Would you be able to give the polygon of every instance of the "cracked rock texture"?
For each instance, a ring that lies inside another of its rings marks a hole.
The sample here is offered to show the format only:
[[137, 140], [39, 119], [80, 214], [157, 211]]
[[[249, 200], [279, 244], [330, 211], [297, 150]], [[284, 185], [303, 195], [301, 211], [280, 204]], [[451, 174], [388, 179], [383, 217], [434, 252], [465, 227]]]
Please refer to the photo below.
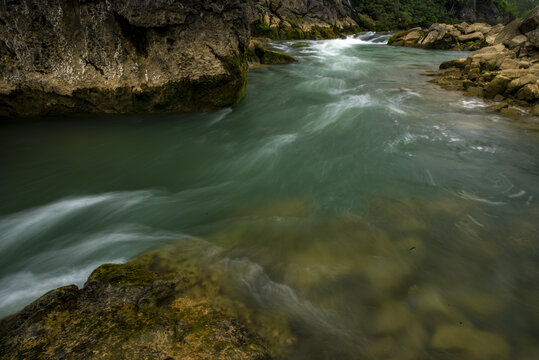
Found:
[[[274, 29], [285, 38], [292, 28], [306, 30], [310, 38], [335, 37], [339, 30], [355, 25], [350, 7], [342, 0], [133, 0], [7, 0], [0, 3], [0, 117], [23, 117], [60, 114], [168, 112], [185, 111], [204, 111], [232, 105], [241, 99], [246, 85], [247, 54], [251, 33], [267, 25], [267, 30]], [[264, 18], [273, 23], [263, 23]]]
[[249, 25], [255, 15], [252, 5], [240, 0], [92, 0], [29, 0], [25, 1], [3, 1], [0, 5], [0, 116], [27, 116], [72, 113], [118, 113], [191, 111], [211, 109], [233, 104], [241, 98], [246, 82], [246, 48], [249, 42]]

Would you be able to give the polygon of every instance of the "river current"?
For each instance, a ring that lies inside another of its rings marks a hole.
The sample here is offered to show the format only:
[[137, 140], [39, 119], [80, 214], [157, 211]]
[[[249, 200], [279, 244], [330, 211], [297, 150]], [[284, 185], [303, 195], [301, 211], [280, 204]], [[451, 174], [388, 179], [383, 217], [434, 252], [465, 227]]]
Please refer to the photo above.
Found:
[[539, 351], [539, 132], [512, 125], [512, 120], [488, 111], [483, 101], [437, 88], [422, 73], [465, 53], [386, 47], [387, 36], [365, 34], [347, 39], [306, 42], [302, 48], [291, 42], [277, 42], [272, 45], [299, 58], [298, 64], [250, 69], [246, 97], [236, 106], [207, 114], [36, 119], [2, 124], [0, 134], [0, 317], [16, 312], [48, 290], [73, 283], [82, 286], [88, 275], [101, 263], [122, 263], [146, 251], [172, 244], [222, 277], [223, 290], [284, 326], [281, 332], [288, 346], [287, 359], [538, 359]]

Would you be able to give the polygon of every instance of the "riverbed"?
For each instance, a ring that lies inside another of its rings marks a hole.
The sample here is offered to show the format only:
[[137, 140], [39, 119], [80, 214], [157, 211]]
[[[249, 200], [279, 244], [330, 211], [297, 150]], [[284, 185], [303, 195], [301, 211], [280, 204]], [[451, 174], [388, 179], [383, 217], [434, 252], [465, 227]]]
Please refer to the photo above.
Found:
[[515, 126], [509, 118], [489, 111], [482, 100], [439, 89], [420, 74], [464, 53], [403, 48], [386, 46], [387, 35], [365, 34], [345, 39], [306, 42], [299, 48], [292, 42], [276, 42], [271, 45], [298, 58], [297, 64], [251, 69], [245, 98], [237, 106], [206, 114], [113, 116], [20, 120], [1, 124], [0, 231], [0, 318], [16, 312], [48, 290], [73, 283], [82, 286], [92, 270], [103, 263], [122, 263], [144, 252], [174, 244], [222, 278], [224, 291], [261, 313], [272, 314], [286, 334], [287, 359], [464, 359], [539, 359], [539, 133]]

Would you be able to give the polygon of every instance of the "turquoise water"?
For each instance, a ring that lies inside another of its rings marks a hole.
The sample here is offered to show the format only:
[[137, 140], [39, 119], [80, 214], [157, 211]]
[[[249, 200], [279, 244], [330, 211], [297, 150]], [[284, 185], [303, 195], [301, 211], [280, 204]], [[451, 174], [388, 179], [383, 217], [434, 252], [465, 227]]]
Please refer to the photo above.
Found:
[[371, 35], [356, 39], [309, 42], [306, 48], [291, 48], [291, 42], [274, 43], [275, 47], [299, 57], [298, 64], [251, 69], [245, 98], [235, 107], [207, 114], [52, 119], [5, 123], [1, 126], [0, 229], [0, 317], [15, 312], [48, 290], [71, 283], [82, 285], [92, 269], [105, 262], [123, 262], [145, 251], [178, 242], [189, 253], [223, 278], [223, 290], [261, 313], [274, 315], [289, 346], [285, 356], [292, 359], [428, 359], [499, 358], [526, 359], [539, 358], [539, 134], [513, 125], [512, 120], [486, 110], [482, 101], [439, 89], [420, 73], [435, 69], [441, 61], [466, 55], [462, 53], [388, 47]]

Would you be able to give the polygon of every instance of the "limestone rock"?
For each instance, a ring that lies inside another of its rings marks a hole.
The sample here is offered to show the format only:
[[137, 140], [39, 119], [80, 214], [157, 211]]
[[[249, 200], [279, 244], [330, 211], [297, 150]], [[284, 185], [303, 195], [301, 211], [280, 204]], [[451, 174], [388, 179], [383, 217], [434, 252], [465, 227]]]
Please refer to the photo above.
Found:
[[506, 57], [514, 57], [514, 54], [512, 54], [507, 50], [503, 44], [497, 44], [497, 45], [486, 47], [480, 50], [475, 51], [470, 54], [469, 57], [473, 61], [477, 62], [481, 64], [492, 64], [498, 66], [502, 64]]
[[460, 69], [464, 69], [467, 63], [467, 59], [463, 58], [459, 59], [456, 59], [443, 62], [439, 67], [440, 70], [446, 69], [454, 67]]
[[521, 114], [520, 113], [516, 108], [512, 107], [505, 107], [500, 110], [500, 114], [504, 115], [504, 116], [516, 118], [517, 117]]
[[509, 93], [514, 93], [520, 89], [522, 87], [528, 84], [532, 84], [537, 82], [537, 77], [532, 74], [528, 74], [521, 77], [512, 80], [508, 85], [506, 91]]
[[403, 38], [403, 40], [407, 42], [414, 42], [418, 40], [422, 35], [421, 32], [421, 28], [412, 28]]
[[185, 294], [185, 289], [194, 286], [196, 281], [181, 273], [158, 274], [140, 264], [107, 264], [95, 269], [82, 290], [73, 285], [49, 292], [17, 314], [0, 321], [0, 351], [3, 359], [57, 359], [102, 359], [121, 358], [138, 359], [165, 358], [186, 359], [191, 358], [238, 359], [271, 358], [268, 348], [262, 339], [248, 330], [238, 320], [222, 311], [221, 303], [211, 298], [199, 298]]
[[287, 54], [272, 50], [263, 45], [260, 41], [256, 40], [251, 40], [248, 50], [248, 59], [250, 64], [259, 64], [270, 65], [287, 64], [292, 63], [297, 61], [295, 58]]
[[511, 350], [509, 343], [503, 338], [498, 335], [488, 332], [467, 327], [451, 325], [442, 325], [437, 328], [431, 344], [435, 348], [445, 350], [458, 350], [463, 351], [468, 355], [472, 356], [479, 359], [507, 359]]
[[462, 22], [462, 23], [455, 25], [455, 28], [461, 32], [461, 33], [465, 34], [467, 33], [467, 29], [471, 25], [466, 22]]
[[522, 34], [518, 27], [522, 24], [522, 19], [515, 19], [501, 30], [497, 36], [494, 43], [495, 45], [499, 44], [503, 44], [515, 37]]
[[466, 28], [466, 34], [470, 34], [472, 33], [479, 32], [483, 34], [486, 34], [490, 32], [492, 28], [489, 24], [483, 23], [475, 23]]
[[250, 5], [240, 0], [203, 2], [192, 0], [177, 2], [144, 0], [138, 1], [109, 0], [105, 3], [100, 1], [70, 2], [45, 0], [36, 2], [14, 2], [0, 8], [0, 33], [9, 51], [0, 53], [0, 83], [6, 84], [13, 89], [0, 95], [0, 116], [28, 116], [67, 113], [117, 113], [191, 111], [217, 108], [234, 104], [241, 98], [245, 84], [246, 61], [244, 51], [249, 39]]
[[484, 90], [482, 87], [478, 86], [472, 86], [467, 89], [468, 94], [472, 96], [481, 97], [484, 95]]
[[534, 30], [526, 33], [526, 35], [530, 43], [537, 48], [539, 48], [539, 28], [537, 28]]
[[458, 36], [459, 41], [465, 42], [470, 41], [483, 40], [484, 38], [484, 34], [481, 32], [477, 31], [469, 34], [463, 35]]
[[492, 35], [488, 35], [485, 39], [485, 42], [489, 45], [494, 45], [496, 38], [496, 34]]
[[527, 42], [528, 40], [527, 36], [523, 35], [518, 35], [508, 41], [507, 44], [510, 49], [517, 48], [515, 47], [521, 46]]
[[524, 100], [531, 103], [538, 99], [539, 99], [539, 86], [535, 83], [531, 84], [527, 84], [523, 86], [519, 91], [518, 89], [517, 95], [516, 95], [518, 99]]
[[495, 97], [496, 95], [500, 95], [504, 93], [509, 82], [512, 80], [508, 78], [501, 75], [498, 75], [486, 86], [484, 96], [491, 99]]
[[498, 24], [496, 25], [491, 27], [490, 31], [485, 35], [491, 36], [496, 35], [504, 28], [504, 25], [502, 24]]
[[538, 28], [539, 26], [539, 5], [537, 6], [536, 6], [522, 22], [519, 27], [520, 31], [525, 34]]

